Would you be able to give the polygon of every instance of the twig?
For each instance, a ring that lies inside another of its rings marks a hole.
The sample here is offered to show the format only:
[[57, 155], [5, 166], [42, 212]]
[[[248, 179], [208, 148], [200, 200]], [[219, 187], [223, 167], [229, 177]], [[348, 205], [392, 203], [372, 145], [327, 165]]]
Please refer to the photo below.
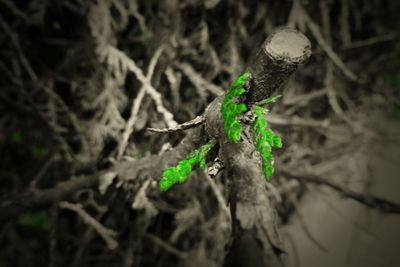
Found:
[[108, 248], [112, 250], [116, 248], [118, 245], [117, 241], [114, 238], [118, 235], [116, 234], [118, 233], [113, 230], [107, 228], [100, 223], [84, 210], [80, 204], [75, 204], [63, 201], [58, 204], [62, 208], [71, 210], [75, 212], [82, 218], [84, 222], [93, 227], [97, 232], [104, 240], [107, 244]]
[[[333, 66], [332, 62], [326, 60], [326, 68], [325, 81], [324, 79], [325, 86], [328, 91], [328, 101], [334, 112], [354, 129], [354, 124], [343, 111], [338, 102], [336, 91], [334, 87], [334, 79]], [[322, 25], [326, 40], [327, 43], [330, 47], [332, 42], [331, 37], [330, 13], [329, 4], [325, 1], [321, 1], [320, 5], [322, 20]]]
[[133, 132], [134, 125], [138, 118], [139, 109], [145, 94], [145, 89], [142, 87], [139, 92], [134, 101], [131, 108], [131, 114], [126, 124], [125, 129], [122, 135], [122, 139], [118, 147], [117, 157], [119, 160], [122, 156], [125, 150], [128, 143], [129, 138]]
[[228, 207], [224, 197], [221, 192], [218, 186], [213, 179], [211, 179], [210, 175], [206, 173], [206, 175], [205, 173], [206, 179], [209, 183], [214, 193], [221, 208], [227, 217], [227, 218], [231, 219], [231, 213]]
[[350, 29], [349, 20], [349, 9], [348, 0], [341, 0], [340, 3], [341, 8], [339, 21], [340, 25], [340, 34], [342, 41], [343, 46], [347, 46], [351, 41]]
[[17, 33], [13, 32], [10, 27], [0, 14], [0, 24], [8, 35], [9, 35], [10, 39], [16, 50], [18, 56], [22, 64], [26, 70], [32, 81], [38, 81], [38, 78], [36, 74], [28, 60], [25, 55], [22, 48], [21, 48], [19, 40], [19, 35], [18, 37]]
[[165, 71], [166, 78], [168, 79], [170, 86], [172, 97], [172, 99], [174, 106], [179, 106], [181, 105], [181, 101], [179, 91], [182, 75], [180, 72], [174, 72], [171, 66], [168, 66]]
[[320, 28], [311, 18], [301, 5], [299, 0], [295, 0], [297, 4], [297, 17], [304, 21], [316, 39], [318, 43], [321, 47], [335, 64], [347, 77], [353, 81], [357, 81], [358, 79], [357, 75], [349, 69], [336, 53], [334, 52], [332, 48], [325, 39], [322, 34]]
[[308, 119], [299, 118], [298, 116], [294, 116], [290, 118], [288, 117], [275, 114], [270, 114], [266, 116], [267, 121], [272, 124], [279, 125], [289, 125], [294, 126], [322, 128], [327, 128], [329, 125], [329, 119], [320, 120]]
[[188, 255], [186, 253], [179, 250], [169, 244], [157, 236], [149, 233], [148, 233], [144, 236], [152, 240], [154, 243], [163, 248], [167, 251], [176, 256], [180, 259], [182, 260], [186, 260], [188, 257]]
[[352, 42], [345, 45], [343, 45], [342, 49], [351, 49], [378, 44], [382, 42], [386, 42], [393, 41], [396, 37], [396, 35], [394, 34], [385, 34], [387, 35], [383, 35], [370, 38], [365, 40], [361, 40]]
[[165, 108], [162, 102], [162, 97], [160, 93], [152, 86], [150, 81], [148, 77], [146, 77], [142, 71], [131, 58], [128, 57], [125, 53], [118, 49], [110, 45], [106, 45], [98, 50], [105, 50], [106, 57], [115, 57], [119, 59], [120, 63], [124, 65], [129, 71], [133, 72], [138, 80], [142, 83], [143, 87], [148, 95], [150, 95], [154, 102], [155, 102], [157, 111], [164, 116], [164, 120], [169, 127], [173, 127], [177, 125], [177, 122], [173, 118], [173, 114]]
[[323, 37], [320, 31], [319, 27], [315, 22], [311, 20], [311, 18], [307, 16], [307, 24], [313, 34], [321, 47], [335, 64], [349, 79], [353, 81], [357, 81], [358, 79], [357, 75], [348, 68], [345, 64], [340, 58], [327, 43]]
[[[134, 125], [137, 120], [140, 107], [143, 101], [142, 101], [146, 92], [145, 86], [144, 85], [140, 88], [139, 92], [134, 101], [131, 108], [131, 113], [130, 117], [126, 123], [124, 131], [122, 135], [122, 139], [118, 146], [117, 159], [121, 158], [127, 146], [129, 138], [132, 134], [134, 129]], [[162, 45], [156, 51], [150, 61], [147, 73], [146, 79], [150, 81], [152, 78], [158, 60], [161, 55], [164, 48]]]
[[4, 4], [6, 6], [16, 15], [21, 18], [26, 22], [30, 21], [29, 20], [25, 13], [20, 10], [13, 2], [14, 1], [4, 0], [0, 0], [0, 2]]
[[36, 189], [36, 185], [40, 178], [44, 175], [55, 159], [56, 158], [54, 154], [53, 153], [47, 161], [46, 159], [46, 161], [40, 169], [39, 171], [32, 180], [29, 185], [29, 189], [32, 190]]
[[52, 82], [50, 87], [46, 86], [48, 85], [43, 85], [44, 91], [51, 97], [55, 99], [64, 110], [71, 123], [72, 126], [80, 139], [83, 150], [86, 151], [87, 150], [89, 146], [87, 140], [82, 133], [81, 133], [79, 124], [79, 120], [76, 116], [70, 109], [64, 101], [58, 94], [54, 92], [53, 88], [53, 84]]
[[189, 129], [197, 126], [203, 124], [205, 120], [204, 116], [200, 115], [202, 116], [198, 116], [190, 121], [180, 124], [175, 127], [171, 128], [158, 129], [154, 128], [147, 128], [147, 130], [152, 132], [159, 133], [168, 133], [180, 131]]
[[348, 188], [326, 179], [310, 174], [294, 174], [284, 170], [280, 170], [277, 172], [286, 177], [291, 179], [295, 179], [301, 182], [305, 182], [320, 185], [324, 185], [341, 193], [345, 197], [353, 199], [371, 208], [377, 209], [384, 213], [400, 213], [400, 205], [390, 201], [377, 197], [365, 194], [358, 193], [353, 191]]
[[79, 189], [93, 186], [97, 181], [101, 173], [80, 177], [74, 177], [64, 182], [59, 183], [54, 187], [49, 189], [33, 190], [28, 190], [28, 191], [17, 195], [13, 197], [4, 198], [0, 205], [0, 222], [9, 220], [15, 217], [25, 210], [35, 208], [46, 207], [56, 202], [67, 199], [69, 197]]
[[199, 94], [201, 95], [203, 90], [205, 89], [217, 96], [224, 94], [224, 90], [220, 87], [208, 81], [204, 78], [192, 68], [192, 66], [184, 62], [182, 63], [177, 63], [175, 64], [178, 68], [182, 70], [183, 72], [188, 78], [195, 86], [200, 92]]
[[310, 92], [310, 93], [299, 95], [295, 95], [297, 96], [283, 98], [283, 104], [288, 105], [294, 105], [292, 104], [301, 105], [305, 105], [309, 102], [315, 98], [320, 97], [326, 95], [328, 91], [327, 88], [323, 88], [323, 89], [318, 90]]

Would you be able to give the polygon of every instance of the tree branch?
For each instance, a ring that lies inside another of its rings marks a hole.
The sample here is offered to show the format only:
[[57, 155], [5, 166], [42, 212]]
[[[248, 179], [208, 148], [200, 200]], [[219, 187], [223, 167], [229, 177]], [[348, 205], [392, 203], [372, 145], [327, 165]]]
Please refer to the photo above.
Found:
[[358, 193], [351, 190], [343, 186], [331, 181], [317, 176], [311, 175], [302, 175], [294, 174], [284, 170], [280, 170], [278, 173], [290, 179], [294, 179], [303, 182], [326, 186], [340, 193], [342, 196], [353, 199], [371, 208], [377, 209], [385, 213], [400, 213], [400, 205], [390, 201], [377, 197], [365, 194]]

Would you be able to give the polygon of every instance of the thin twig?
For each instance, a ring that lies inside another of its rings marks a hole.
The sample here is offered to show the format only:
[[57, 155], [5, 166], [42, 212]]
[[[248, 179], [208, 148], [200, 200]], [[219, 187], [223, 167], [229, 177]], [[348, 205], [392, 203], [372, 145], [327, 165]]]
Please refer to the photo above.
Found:
[[326, 179], [310, 174], [294, 174], [288, 171], [284, 170], [280, 170], [277, 172], [290, 179], [295, 179], [301, 182], [305, 182], [320, 185], [324, 185], [342, 194], [342, 196], [353, 199], [371, 208], [375, 208], [384, 213], [400, 213], [400, 205], [390, 201], [377, 197], [365, 194], [358, 193], [351, 190], [330, 180]]
[[376, 36], [368, 39], [356, 41], [350, 43], [346, 45], [343, 45], [342, 49], [351, 49], [378, 44], [382, 42], [387, 42], [395, 40], [396, 36], [395, 34], [385, 34], [387, 35]]
[[331, 120], [327, 119], [321, 120], [308, 119], [304, 119], [297, 116], [292, 116], [290, 119], [290, 117], [274, 114], [268, 114], [266, 117], [267, 121], [272, 124], [279, 125], [301, 126], [302, 127], [322, 128], [324, 129], [328, 127]]
[[173, 118], [173, 114], [165, 108], [162, 102], [162, 97], [160, 93], [151, 85], [149, 78], [145, 76], [142, 70], [138, 67], [134, 61], [123, 52], [115, 47], [110, 45], [106, 45], [102, 48], [107, 51], [106, 53], [108, 57], [115, 57], [121, 60], [121, 64], [125, 64], [127, 69], [135, 74], [136, 78], [141, 82], [146, 92], [153, 100], [155, 102], [157, 111], [164, 116], [164, 120], [169, 127], [173, 127], [177, 125], [177, 122]]
[[163, 248], [170, 253], [176, 256], [180, 259], [182, 260], [186, 260], [188, 257], [188, 255], [184, 252], [180, 251], [157, 236], [149, 233], [148, 233], [144, 236], [152, 240], [154, 243]]
[[180, 124], [175, 127], [171, 128], [158, 129], [154, 128], [147, 128], [147, 130], [152, 132], [159, 133], [168, 133], [180, 131], [189, 129], [197, 126], [203, 124], [205, 120], [204, 116], [200, 115], [202, 116], [198, 116], [190, 121]]
[[300, 95], [296, 95], [292, 97], [289, 97], [283, 98], [283, 104], [288, 105], [294, 105], [292, 104], [301, 105], [305, 105], [312, 100], [316, 98], [321, 97], [327, 94], [328, 91], [327, 88], [323, 88], [323, 89], [313, 91], [309, 93]]
[[32, 81], [38, 81], [38, 77], [34, 70], [32, 66], [25, 55], [19, 41], [19, 37], [17, 33], [13, 32], [8, 24], [3, 18], [0, 14], [0, 24], [5, 31], [9, 36], [11, 40], [11, 41], [15, 48], [18, 56], [22, 64], [30, 77]]
[[231, 218], [231, 214], [230, 210], [227, 206], [225, 199], [220, 190], [218, 186], [213, 179], [211, 179], [210, 175], [206, 173], [206, 175], [205, 173], [206, 179], [209, 183], [216, 197], [221, 209], [222, 209], [225, 214], [229, 219]]
[[[120, 159], [123, 155], [127, 146], [129, 138], [132, 134], [134, 129], [134, 125], [138, 118], [138, 114], [146, 91], [144, 84], [140, 89], [138, 94], [135, 99], [131, 107], [131, 114], [125, 126], [124, 131], [122, 135], [122, 139], [119, 144], [117, 152], [117, 159]], [[146, 79], [150, 81], [152, 78], [158, 60], [161, 55], [165, 47], [161, 46], [156, 51], [150, 61], [147, 73]]]
[[21, 18], [26, 22], [30, 21], [29, 20], [25, 13], [20, 10], [13, 2], [14, 1], [4, 0], [0, 0], [0, 2], [4, 4], [6, 6], [16, 15]]
[[195, 71], [192, 66], [187, 63], [183, 62], [184, 63], [177, 63], [175, 64], [188, 78], [195, 86], [200, 92], [199, 91], [200, 96], [204, 90], [207, 90], [216, 96], [222, 95], [225, 91], [220, 87], [208, 81]]
[[357, 75], [347, 67], [337, 54], [334, 52], [332, 48], [325, 39], [322, 34], [320, 28], [312, 19], [301, 5], [300, 0], [296, 0], [296, 17], [299, 21], [298, 23], [304, 22], [308, 27], [316, 39], [318, 43], [321, 47], [335, 64], [350, 80], [357, 81], [358, 79]]
[[41, 177], [42, 178], [43, 174], [44, 175], [55, 159], [56, 158], [55, 154], [52, 154], [48, 160], [46, 160], [46, 161], [40, 169], [39, 171], [32, 180], [29, 185], [29, 190], [33, 190], [36, 189], [36, 185]]
[[118, 245], [117, 241], [114, 239], [117, 235], [117, 232], [114, 231], [105, 227], [84, 210], [80, 204], [75, 204], [63, 201], [58, 204], [62, 208], [71, 210], [75, 212], [82, 218], [84, 222], [93, 227], [97, 232], [104, 240], [106, 242], [109, 249], [115, 249]]

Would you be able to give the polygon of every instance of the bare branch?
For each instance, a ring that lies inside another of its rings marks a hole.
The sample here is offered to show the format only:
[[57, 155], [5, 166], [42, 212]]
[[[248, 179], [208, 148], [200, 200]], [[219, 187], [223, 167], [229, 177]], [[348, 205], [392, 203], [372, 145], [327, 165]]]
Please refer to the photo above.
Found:
[[147, 128], [149, 131], [157, 133], [168, 133], [180, 131], [189, 129], [200, 125], [204, 123], [205, 119], [203, 115], [199, 116], [198, 116], [190, 121], [180, 124], [175, 127], [171, 128], [158, 129], [154, 128]]
[[96, 231], [103, 239], [107, 244], [108, 248], [112, 250], [116, 248], [118, 245], [117, 241], [114, 239], [118, 233], [113, 230], [107, 228], [95, 219], [83, 209], [81, 205], [77, 204], [75, 204], [63, 201], [58, 204], [62, 208], [71, 210], [75, 212], [82, 218], [84, 222], [92, 227], [96, 230]]
[[0, 222], [5, 221], [17, 216], [25, 210], [47, 207], [59, 201], [67, 199], [79, 189], [90, 187], [96, 184], [101, 174], [95, 174], [87, 176], [75, 177], [59, 184], [52, 188], [48, 189], [32, 190], [25, 192], [13, 197], [5, 197], [3, 201], [0, 204]]
[[294, 174], [284, 170], [280, 170], [277, 172], [286, 177], [291, 179], [295, 179], [301, 182], [305, 182], [320, 185], [324, 185], [340, 193], [345, 197], [353, 199], [371, 208], [377, 209], [385, 213], [400, 213], [400, 205], [390, 201], [377, 197], [352, 191], [348, 188], [326, 179], [317, 176], [305, 174], [305, 175], [298, 174]]

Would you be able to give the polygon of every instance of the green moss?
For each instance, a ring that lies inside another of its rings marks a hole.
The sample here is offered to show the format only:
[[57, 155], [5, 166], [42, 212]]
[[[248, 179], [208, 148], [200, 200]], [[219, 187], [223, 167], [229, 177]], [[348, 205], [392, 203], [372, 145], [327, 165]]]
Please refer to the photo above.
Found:
[[206, 165], [205, 158], [207, 154], [211, 149], [215, 143], [212, 141], [207, 144], [192, 152], [191, 152], [185, 160], [180, 161], [176, 167], [172, 167], [164, 171], [163, 178], [160, 182], [160, 186], [161, 190], [168, 190], [173, 185], [177, 183], [182, 183], [186, 181], [194, 166], [198, 163], [201, 170], [205, 170]]
[[221, 106], [221, 114], [223, 122], [223, 126], [227, 135], [229, 139], [235, 142], [240, 140], [241, 130], [241, 124], [237, 120], [237, 116], [241, 113], [247, 110], [246, 104], [237, 104], [232, 101], [234, 97], [239, 96], [247, 91], [243, 88], [237, 88], [244, 84], [245, 80], [249, 77], [249, 73], [245, 73], [237, 79], [231, 86], [227, 93], [226, 93]]
[[[253, 127], [255, 134], [256, 150], [260, 153], [262, 160], [262, 168], [264, 176], [267, 179], [271, 178], [274, 172], [273, 162], [274, 160], [273, 156], [271, 153], [271, 147], [278, 148], [282, 147], [281, 137], [274, 134], [270, 128], [269, 130], [267, 121], [263, 118], [263, 114], [268, 114], [269, 110], [255, 105], [252, 109], [256, 117]], [[262, 101], [256, 104], [260, 105], [273, 102], [280, 96], [276, 96]]]

